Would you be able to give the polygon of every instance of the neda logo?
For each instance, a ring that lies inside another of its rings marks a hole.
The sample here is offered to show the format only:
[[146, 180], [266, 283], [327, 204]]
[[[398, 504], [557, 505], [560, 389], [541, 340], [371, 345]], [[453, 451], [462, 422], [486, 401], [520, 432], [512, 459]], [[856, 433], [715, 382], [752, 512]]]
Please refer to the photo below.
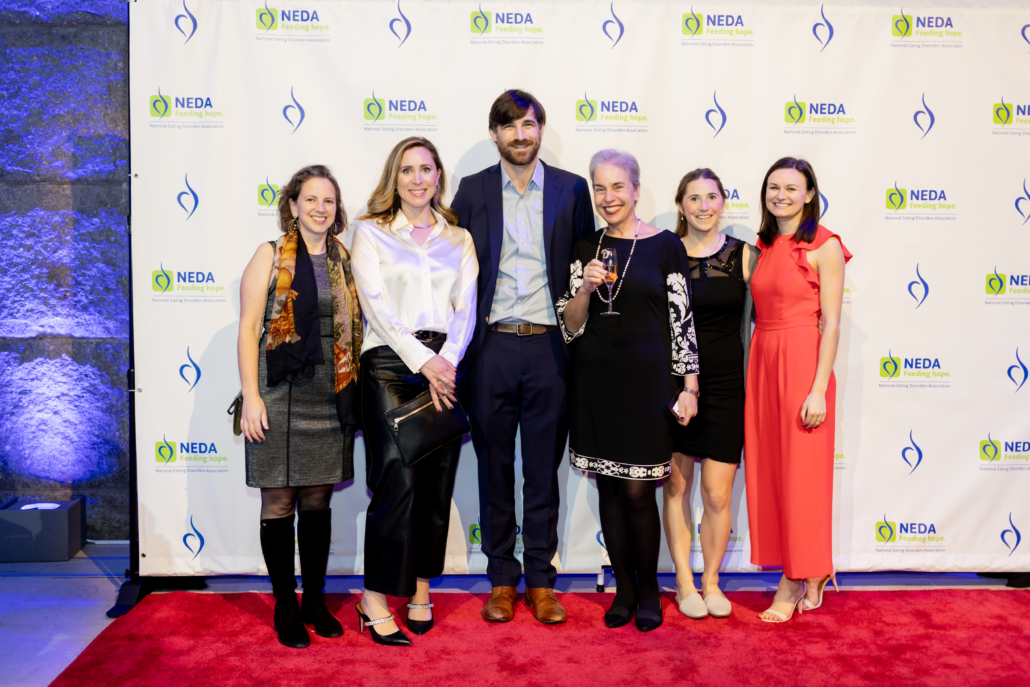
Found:
[[266, 2], [263, 8], [256, 9], [256, 28], [267, 32], [278, 29], [278, 10], [274, 8], [269, 8]]
[[875, 538], [877, 542], [886, 543], [894, 542], [896, 538], [896, 523], [892, 521], [888, 521], [885, 515], [883, 521], [877, 522], [875, 528]]
[[1030, 294], [1030, 274], [1009, 274], [999, 273], [995, 267], [994, 272], [985, 275], [985, 294], [992, 296], [997, 296], [1007, 294], [1021, 295]]
[[962, 36], [962, 31], [955, 31], [951, 17], [933, 16], [916, 16], [905, 14], [902, 7], [901, 14], [892, 16], [891, 33], [892, 37], [908, 37], [917, 36], [933, 38], [941, 38], [945, 37], [956, 38]]
[[168, 464], [176, 461], [176, 447], [174, 443], [170, 443], [163, 437], [162, 441], [155, 443], [155, 458], [158, 463]]
[[278, 196], [279, 186], [270, 184], [266, 176], [266, 183], [258, 185], [257, 190], [258, 205], [263, 208], [272, 208], [277, 206], [278, 202]]
[[989, 431], [987, 440], [980, 442], [978, 456], [980, 460], [989, 463], [1002, 460], [1011, 461], [1021, 461], [1026, 462], [1030, 461], [1030, 441], [1021, 441], [993, 440]]
[[152, 290], [157, 292], [164, 293], [171, 291], [174, 284], [174, 280], [171, 273], [163, 269], [163, 264], [161, 264], [161, 269], [152, 272]]

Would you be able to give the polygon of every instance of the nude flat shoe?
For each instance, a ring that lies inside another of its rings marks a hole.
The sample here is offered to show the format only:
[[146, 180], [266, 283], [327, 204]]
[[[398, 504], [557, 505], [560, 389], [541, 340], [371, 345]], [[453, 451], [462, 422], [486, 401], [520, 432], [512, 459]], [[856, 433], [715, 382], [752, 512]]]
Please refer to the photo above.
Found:
[[709, 611], [704, 600], [699, 593], [695, 591], [684, 598], [680, 599], [679, 591], [675, 596], [680, 612], [686, 616], [693, 619], [703, 619], [709, 615]]
[[730, 616], [732, 611], [732, 605], [721, 592], [705, 595], [703, 599], [709, 613], [712, 617], [719, 618], [724, 618]]

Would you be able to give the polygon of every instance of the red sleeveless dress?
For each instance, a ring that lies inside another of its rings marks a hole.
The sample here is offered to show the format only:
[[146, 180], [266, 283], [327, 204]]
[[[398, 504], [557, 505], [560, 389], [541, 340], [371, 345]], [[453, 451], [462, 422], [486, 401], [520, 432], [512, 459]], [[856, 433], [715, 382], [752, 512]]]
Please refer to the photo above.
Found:
[[[820, 277], [808, 262], [806, 252], [817, 249], [828, 240], [841, 238], [820, 225], [812, 243], [798, 243], [791, 237], [777, 237], [770, 246], [759, 240], [761, 253], [750, 284], [757, 315], [755, 330], [751, 343], [745, 397], [745, 475], [752, 564], [763, 566], [781, 566], [790, 579], [821, 577], [832, 572], [832, 532], [833, 464], [835, 421], [835, 377], [831, 372], [825, 396], [826, 420], [814, 430], [803, 428], [799, 414], [815, 378], [820, 340], [817, 324], [821, 311], [819, 297]], [[846, 263], [852, 256], [842, 243]]]

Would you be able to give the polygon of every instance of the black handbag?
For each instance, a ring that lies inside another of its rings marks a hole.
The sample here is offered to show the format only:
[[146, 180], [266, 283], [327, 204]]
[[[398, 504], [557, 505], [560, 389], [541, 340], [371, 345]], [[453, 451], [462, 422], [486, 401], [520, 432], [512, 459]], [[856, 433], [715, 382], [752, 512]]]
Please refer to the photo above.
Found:
[[467, 416], [457, 400], [452, 401], [453, 408], [449, 409], [441, 400], [442, 410], [438, 412], [434, 406], [430, 392], [426, 390], [410, 401], [385, 412], [384, 417], [405, 464], [410, 467], [437, 449], [469, 433], [471, 429]]

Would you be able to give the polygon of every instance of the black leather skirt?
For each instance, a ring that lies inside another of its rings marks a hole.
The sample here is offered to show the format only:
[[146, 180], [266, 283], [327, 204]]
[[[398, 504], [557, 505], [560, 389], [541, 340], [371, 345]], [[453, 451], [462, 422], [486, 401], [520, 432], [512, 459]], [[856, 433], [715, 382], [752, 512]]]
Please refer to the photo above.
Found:
[[[408, 401], [428, 389], [429, 383], [423, 375], [412, 372], [389, 346], [381, 346], [368, 351], [361, 356], [362, 411], [366, 452], [366, 482], [373, 495], [366, 514], [364, 550], [365, 589], [389, 595], [410, 598], [416, 591], [416, 578], [433, 578], [442, 574], [445, 560], [450, 507], [461, 444], [460, 438], [408, 468], [402, 459], [384, 417], [384, 413]], [[457, 395], [464, 408], [468, 408], [467, 388], [463, 366], [458, 367]], [[439, 353], [443, 339], [426, 344]]]

